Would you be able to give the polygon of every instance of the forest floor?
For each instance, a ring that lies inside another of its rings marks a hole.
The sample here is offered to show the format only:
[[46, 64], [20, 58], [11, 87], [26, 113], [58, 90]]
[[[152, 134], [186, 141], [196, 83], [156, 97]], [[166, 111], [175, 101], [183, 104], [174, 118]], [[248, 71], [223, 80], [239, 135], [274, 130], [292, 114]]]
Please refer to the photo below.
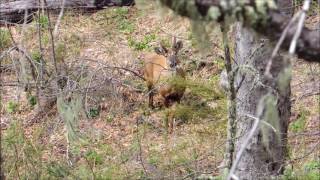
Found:
[[[69, 90], [60, 94], [62, 99], [84, 95], [84, 100], [79, 102], [85, 106], [78, 109], [65, 102], [52, 109], [42, 119], [30, 124], [26, 123], [36, 109], [35, 92], [29, 94], [14, 86], [1, 87], [1, 105], [2, 151], [4, 155], [4, 167], [8, 179], [30, 178], [47, 179], [72, 179], [76, 178], [87, 179], [192, 179], [202, 174], [216, 175], [220, 172], [219, 166], [223, 158], [225, 145], [226, 133], [227, 107], [226, 98], [218, 87], [219, 75], [223, 68], [223, 47], [218, 25], [214, 24], [204, 25], [198, 22], [191, 23], [186, 19], [176, 16], [171, 12], [161, 9], [155, 4], [145, 4], [138, 7], [108, 8], [89, 15], [66, 12], [60, 23], [59, 34], [54, 39], [58, 63], [65, 67], [69, 78], [74, 80], [77, 87], [95, 87], [93, 92], [76, 93], [72, 84], [68, 84]], [[318, 64], [307, 64], [300, 59], [293, 63], [292, 92], [292, 115], [289, 128], [289, 156], [287, 177], [312, 172], [311, 177], [317, 176], [314, 171], [320, 167], [319, 159], [320, 149], [318, 140], [320, 136], [320, 98], [319, 94], [320, 70]], [[112, 67], [124, 67], [142, 74], [142, 60], [145, 52], [152, 52], [154, 47], [159, 45], [160, 41], [167, 45], [171, 42], [172, 35], [183, 41], [184, 46], [179, 55], [188, 75], [189, 85], [180, 105], [171, 110], [159, 108], [151, 110], [147, 107], [147, 90], [144, 82], [129, 72]], [[49, 68], [53, 66], [51, 59], [51, 38], [47, 28], [51, 25], [45, 15], [38, 19], [41, 25], [41, 39], [39, 38], [38, 25], [34, 22], [23, 27], [11, 28], [14, 39], [23, 46], [33, 59], [39, 59], [39, 41], [41, 41], [45, 58]], [[14, 70], [1, 74], [2, 81], [28, 81], [31, 69], [21, 68], [18, 78]], [[172, 135], [168, 134], [163, 120], [172, 111], [180, 122], [176, 121]], [[69, 114], [79, 114], [83, 107], [89, 117], [80, 116], [76, 122]], [[57, 111], [65, 115], [58, 115]], [[56, 18], [50, 17], [53, 22]], [[17, 57], [16, 53], [10, 56]], [[12, 60], [7, 60], [9, 65]]]

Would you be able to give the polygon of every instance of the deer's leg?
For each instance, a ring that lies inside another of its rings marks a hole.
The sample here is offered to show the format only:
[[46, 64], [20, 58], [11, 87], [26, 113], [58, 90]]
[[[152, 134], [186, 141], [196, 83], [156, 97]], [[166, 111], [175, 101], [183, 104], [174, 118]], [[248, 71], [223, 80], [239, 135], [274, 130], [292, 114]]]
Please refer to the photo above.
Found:
[[154, 108], [153, 103], [153, 97], [154, 95], [153, 88], [151, 87], [147, 89], [149, 89], [149, 107], [153, 109]]
[[168, 133], [171, 134], [172, 134], [173, 130], [174, 117], [175, 111], [172, 109], [170, 109], [167, 119], [166, 128]]

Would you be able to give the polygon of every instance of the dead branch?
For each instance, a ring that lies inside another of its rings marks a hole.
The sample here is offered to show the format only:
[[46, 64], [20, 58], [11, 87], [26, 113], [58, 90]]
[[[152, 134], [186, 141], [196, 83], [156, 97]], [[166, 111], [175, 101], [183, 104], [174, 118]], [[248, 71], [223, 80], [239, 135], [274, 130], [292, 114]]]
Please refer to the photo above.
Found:
[[[42, 8], [38, 0], [18, 0], [13, 2], [1, 3], [0, 6], [0, 25], [16, 23], [20, 24], [24, 22], [24, 15], [26, 11], [29, 15], [26, 22], [31, 22], [33, 19], [33, 14]], [[63, 6], [62, 5], [60, 0], [47, 0], [46, 6], [43, 7], [43, 8], [55, 13], [60, 13], [60, 9], [63, 7], [64, 9], [80, 10], [83, 12], [91, 13], [101, 9], [106, 6], [128, 6], [134, 4], [134, 0], [121, 0], [123, 1], [115, 0], [107, 0], [103, 1], [93, 0], [66, 0]]]

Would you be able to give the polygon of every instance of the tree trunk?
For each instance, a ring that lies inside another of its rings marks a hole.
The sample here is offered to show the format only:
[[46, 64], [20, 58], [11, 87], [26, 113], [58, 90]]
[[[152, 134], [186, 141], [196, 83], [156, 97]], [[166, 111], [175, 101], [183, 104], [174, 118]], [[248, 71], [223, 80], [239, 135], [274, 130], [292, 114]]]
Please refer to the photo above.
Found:
[[[63, 0], [46, 0], [46, 5], [39, 3], [39, 0], [18, 0], [13, 2], [1, 3], [0, 6], [0, 25], [8, 23], [8, 24], [13, 23], [24, 23], [25, 13], [27, 12], [28, 15], [26, 20], [28, 22], [32, 21], [32, 16], [30, 16], [40, 8], [44, 7], [48, 10], [59, 12], [62, 6]], [[134, 0], [65, 0], [64, 8], [69, 9], [76, 9], [81, 10], [85, 12], [93, 12], [93, 10], [98, 10], [105, 6], [126, 6], [134, 4]]]
[[[236, 137], [240, 137], [235, 141], [235, 155], [240, 149], [242, 144], [247, 137], [249, 132], [253, 125], [254, 120], [246, 115], [251, 115], [256, 116], [256, 114], [259, 102], [263, 96], [270, 92], [269, 87], [273, 88], [279, 95], [277, 101], [278, 101], [277, 106], [280, 124], [279, 125], [280, 141], [277, 140], [277, 137], [272, 130], [268, 136], [268, 146], [263, 141], [263, 134], [261, 130], [257, 130], [244, 152], [235, 172], [236, 175], [241, 179], [256, 179], [260, 177], [267, 179], [273, 176], [278, 175], [282, 172], [284, 161], [286, 157], [286, 136], [288, 124], [288, 120], [290, 116], [290, 85], [286, 90], [286, 92], [280, 92], [276, 79], [266, 80], [262, 80], [268, 60], [271, 55], [272, 49], [268, 40], [260, 38], [253, 32], [239, 25], [237, 26], [236, 49], [236, 60], [240, 67], [244, 65], [253, 67], [257, 71], [258, 75], [251, 72], [246, 73], [246, 77], [238, 91], [237, 98], [237, 114]], [[279, 56], [274, 59], [271, 69], [271, 74], [276, 77], [284, 70], [287, 65], [281, 56]], [[263, 85], [256, 82], [257, 81], [262, 81]], [[238, 75], [242, 74], [241, 69]], [[261, 79], [257, 79], [257, 77], [261, 77]]]
[[[279, 78], [286, 68], [290, 67], [289, 63], [285, 60], [284, 56], [280, 55], [274, 58], [270, 72], [273, 78], [270, 79], [264, 76], [265, 70], [272, 52], [273, 47], [268, 39], [260, 37], [254, 32], [242, 27], [238, 24], [236, 27], [236, 36], [235, 59], [240, 68], [236, 78], [239, 81], [244, 74], [245, 79], [238, 91], [237, 98], [237, 110], [236, 131], [235, 154], [240, 151], [241, 146], [247, 137], [251, 128], [253, 127], [254, 119], [248, 116], [253, 115], [260, 119], [258, 112], [259, 104], [261, 100], [266, 94], [271, 93], [276, 97], [276, 103], [277, 114], [279, 118], [277, 122], [278, 127], [274, 127], [279, 131], [275, 133], [272, 128], [262, 123], [249, 142], [242, 155], [234, 174], [242, 180], [261, 179], [269, 179], [273, 176], [277, 176], [283, 172], [287, 151], [286, 147], [287, 141], [287, 135], [288, 121], [291, 112], [290, 110], [291, 106], [290, 97], [291, 93], [290, 86], [290, 77], [287, 81], [286, 88], [281, 90], [283, 84], [279, 83]], [[267, 134], [262, 131], [263, 127], [268, 129]], [[245, 67], [251, 67], [251, 69]]]

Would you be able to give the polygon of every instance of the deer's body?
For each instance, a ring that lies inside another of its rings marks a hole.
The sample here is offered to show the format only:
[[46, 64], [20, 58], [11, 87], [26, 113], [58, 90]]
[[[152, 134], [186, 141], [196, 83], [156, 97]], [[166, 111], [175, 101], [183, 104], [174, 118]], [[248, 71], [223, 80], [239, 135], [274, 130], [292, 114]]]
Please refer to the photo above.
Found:
[[[176, 42], [174, 37], [173, 43], [172, 50], [168, 50], [162, 46], [155, 49], [156, 53], [150, 53], [145, 55], [144, 75], [147, 85], [149, 92], [149, 107], [153, 108], [153, 97], [156, 92], [161, 95], [163, 103], [165, 107], [169, 107], [176, 102], [179, 102], [183, 95], [185, 91], [185, 86], [183, 82], [177, 83], [172, 83], [170, 79], [173, 78], [177, 81], [184, 81], [185, 77], [185, 72], [179, 65], [180, 61], [178, 60], [177, 55], [178, 51], [182, 48], [182, 42], [180, 41]], [[169, 122], [170, 128], [172, 128], [173, 121]]]

